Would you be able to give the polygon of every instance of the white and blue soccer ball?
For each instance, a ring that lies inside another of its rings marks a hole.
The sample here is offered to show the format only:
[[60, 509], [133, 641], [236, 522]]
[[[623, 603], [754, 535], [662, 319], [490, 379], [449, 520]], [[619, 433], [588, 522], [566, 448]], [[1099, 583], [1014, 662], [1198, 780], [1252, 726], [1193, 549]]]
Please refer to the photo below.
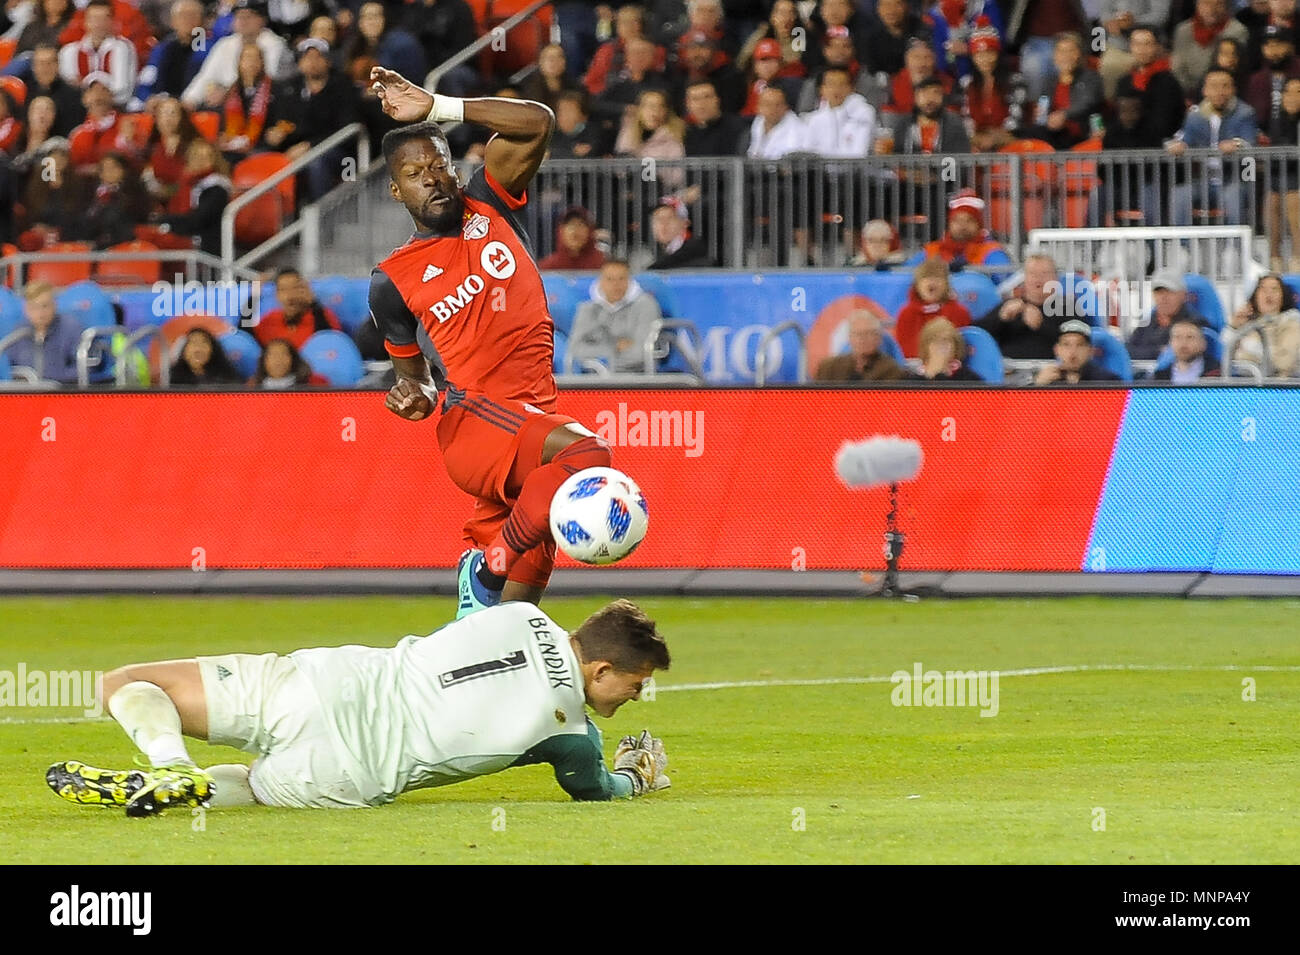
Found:
[[550, 525], [557, 547], [572, 558], [586, 564], [603, 565], [617, 562], [632, 553], [645, 537], [648, 523], [648, 510], [644, 496], [634, 481], [625, 474], [612, 468], [596, 467], [576, 472], [563, 483], [553, 498], [550, 509]]

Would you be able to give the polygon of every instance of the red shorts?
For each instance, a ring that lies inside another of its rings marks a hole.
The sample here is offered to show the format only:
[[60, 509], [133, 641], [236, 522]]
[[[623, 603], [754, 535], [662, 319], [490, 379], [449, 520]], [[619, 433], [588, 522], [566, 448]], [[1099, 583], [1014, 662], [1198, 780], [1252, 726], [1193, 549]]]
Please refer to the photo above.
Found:
[[[518, 401], [493, 399], [474, 392], [465, 393], [449, 389], [444, 400], [444, 411], [436, 429], [447, 472], [455, 484], [476, 499], [473, 513], [464, 528], [464, 540], [471, 546], [487, 548], [510, 514], [525, 478], [541, 464], [545, 439], [555, 428], [578, 423], [571, 417], [545, 412]], [[510, 570], [509, 579], [528, 586], [545, 587], [554, 566], [555, 542], [547, 541], [526, 552]]]

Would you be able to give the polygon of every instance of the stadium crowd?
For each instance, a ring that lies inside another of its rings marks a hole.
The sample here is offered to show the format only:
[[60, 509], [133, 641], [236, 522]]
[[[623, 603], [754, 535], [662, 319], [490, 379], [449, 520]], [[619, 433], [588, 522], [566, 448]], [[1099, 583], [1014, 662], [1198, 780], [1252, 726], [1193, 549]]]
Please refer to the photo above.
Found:
[[[437, 88], [447, 94], [517, 96], [545, 101], [557, 114], [551, 158], [664, 160], [725, 156], [778, 160], [971, 154], [1038, 144], [1052, 150], [1217, 150], [1225, 156], [1248, 146], [1300, 143], [1300, 65], [1296, 0], [655, 0], [619, 6], [570, 0], [553, 7], [560, 43], [543, 43], [534, 29], [535, 68], [513, 86], [481, 56], [444, 73]], [[350, 121], [362, 122], [374, 145], [391, 126], [367, 83], [370, 67], [380, 63], [418, 80], [491, 28], [491, 5], [480, 0], [274, 0], [6, 0], [0, 20], [0, 243], [25, 253], [64, 247], [194, 249], [220, 255], [220, 220], [243, 168], [256, 177], [303, 155]], [[808, 181], [784, 179], [796, 207], [789, 265], [816, 261], [818, 225], [829, 218], [853, 235], [853, 260], [818, 264], [883, 270], [916, 269], [910, 296], [891, 329], [915, 375], [962, 378], [961, 327], [981, 327], [1007, 358], [1059, 361], [1061, 380], [1089, 379], [1061, 355], [1068, 317], [1043, 318], [1043, 287], [1058, 274], [1052, 263], [1025, 261], [1022, 279], [992, 313], [972, 316], [953, 296], [949, 276], [971, 266], [1002, 282], [1014, 273], [1013, 257], [995, 241], [985, 199], [914, 173], [905, 190], [936, 211], [921, 232], [908, 232], [906, 208], [866, 197], [839, 209], [816, 208]], [[654, 301], [636, 282], [636, 271], [717, 265], [693, 229], [690, 207], [706, 184], [664, 173], [644, 221], [658, 252], [646, 263], [609, 260], [610, 232], [580, 195], [560, 214], [544, 269], [601, 270], [572, 336], [573, 363], [632, 369]], [[263, 349], [258, 381], [308, 383], [314, 376], [297, 351], [314, 332], [339, 330], [338, 319], [313, 301], [307, 281], [282, 274], [276, 281], [282, 316], [255, 333]], [[1163, 276], [1151, 322], [1127, 344], [1132, 358], [1148, 361], [1168, 347], [1216, 373], [1185, 335], [1189, 317], [1181, 276]], [[1251, 295], [1251, 312], [1231, 315], [1229, 327], [1258, 330], [1263, 316], [1277, 316], [1281, 331], [1255, 334], [1272, 373], [1290, 374], [1294, 296], [1273, 276]], [[1286, 160], [1275, 181], [1290, 183], [1266, 197], [1272, 268], [1300, 272], [1300, 161]], [[1104, 183], [1108, 225], [1158, 205], [1171, 222], [1193, 221], [1192, 183], [1183, 180], [1161, 195], [1139, 174]], [[199, 329], [186, 339], [172, 381], [197, 383], [244, 378], [223, 365], [221, 342]], [[24, 303], [46, 371], [68, 372], [57, 316], [40, 328], [49, 290], [32, 283]], [[1237, 222], [1247, 186], [1227, 163], [1205, 170], [1225, 222]], [[311, 201], [339, 182], [343, 153], [323, 154], [296, 178], [297, 195]], [[853, 336], [855, 361], [835, 364], [846, 378], [904, 373], [875, 361], [865, 325]], [[487, 131], [465, 123], [449, 132], [458, 156], [481, 159]], [[361, 354], [382, 358], [372, 342], [358, 341]]]

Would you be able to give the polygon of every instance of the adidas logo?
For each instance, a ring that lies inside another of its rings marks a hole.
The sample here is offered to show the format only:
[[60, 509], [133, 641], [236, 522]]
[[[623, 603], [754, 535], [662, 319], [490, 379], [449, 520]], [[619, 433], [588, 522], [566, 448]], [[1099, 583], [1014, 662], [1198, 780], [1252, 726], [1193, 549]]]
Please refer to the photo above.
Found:
[[219, 681], [223, 681], [232, 675], [231, 671], [222, 665], [218, 665], [217, 669], [217, 673]]
[[429, 264], [424, 271], [422, 281], [426, 283], [432, 279], [443, 274], [444, 270], [434, 265]]

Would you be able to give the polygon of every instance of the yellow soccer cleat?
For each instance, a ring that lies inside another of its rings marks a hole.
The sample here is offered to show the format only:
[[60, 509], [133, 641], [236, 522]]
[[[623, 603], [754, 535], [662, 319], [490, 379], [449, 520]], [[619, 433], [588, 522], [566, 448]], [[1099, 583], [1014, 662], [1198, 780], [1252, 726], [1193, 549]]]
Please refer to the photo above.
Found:
[[160, 768], [146, 774], [144, 785], [125, 802], [125, 812], [128, 817], [143, 817], [157, 815], [168, 809], [181, 807], [188, 808], [205, 807], [209, 805], [215, 788], [213, 781], [207, 773], [193, 765], [180, 765]]
[[138, 770], [108, 770], [100, 769], [75, 761], [70, 760], [52, 765], [46, 772], [46, 782], [55, 794], [68, 801], [81, 805], [114, 806], [126, 806], [130, 800], [146, 783], [146, 774]]

